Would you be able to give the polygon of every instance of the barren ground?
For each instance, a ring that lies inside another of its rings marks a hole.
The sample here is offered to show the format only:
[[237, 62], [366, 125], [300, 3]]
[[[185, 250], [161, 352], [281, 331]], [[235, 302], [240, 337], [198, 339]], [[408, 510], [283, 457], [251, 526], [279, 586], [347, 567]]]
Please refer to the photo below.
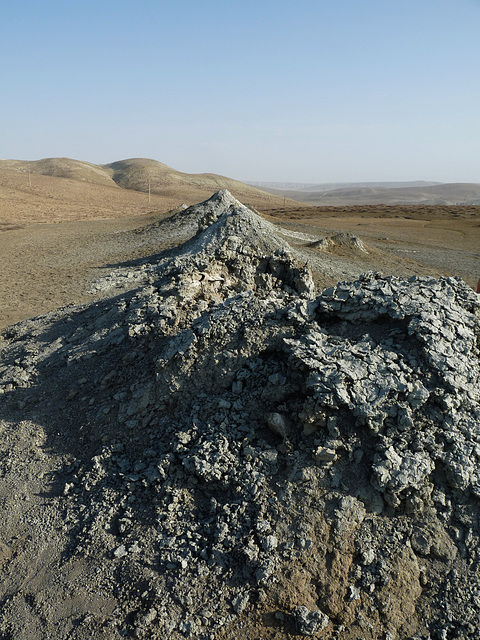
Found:
[[[38, 217], [28, 210], [21, 215], [17, 210], [14, 217], [6, 206], [0, 214], [0, 327], [70, 304], [90, 301], [94, 298], [88, 291], [92, 280], [107, 267], [156, 253], [166, 246], [159, 234], [140, 232], [165, 215], [159, 205], [166, 204], [157, 197], [158, 212], [145, 213], [149, 208], [144, 195], [113, 188], [116, 196], [125, 195], [125, 203], [115, 202], [113, 207], [92, 211], [89, 215], [86, 210], [75, 211], [73, 205], [54, 211], [42, 210]], [[319, 261], [326, 260], [324, 269], [320, 266], [319, 286], [327, 286], [338, 280], [352, 279], [368, 269], [395, 275], [453, 275], [461, 277], [474, 289], [480, 277], [480, 207], [466, 206], [376, 206], [325, 208], [299, 206], [280, 209], [265, 208], [262, 212], [268, 219], [296, 234], [295, 243], [304, 247], [306, 257]], [[313, 240], [330, 236], [341, 232], [353, 233], [367, 245], [368, 253], [338, 249], [327, 256], [309, 246]], [[134, 209], [136, 215], [128, 215], [128, 205]], [[135, 199], [142, 197], [143, 212]], [[173, 207], [174, 200], [167, 203]]]

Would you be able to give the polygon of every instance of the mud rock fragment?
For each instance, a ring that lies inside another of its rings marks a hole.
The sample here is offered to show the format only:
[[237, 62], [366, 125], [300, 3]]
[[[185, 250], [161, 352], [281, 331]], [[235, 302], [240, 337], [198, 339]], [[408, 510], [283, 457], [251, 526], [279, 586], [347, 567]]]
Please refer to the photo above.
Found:
[[312, 636], [318, 633], [327, 627], [329, 623], [329, 619], [328, 616], [319, 610], [309, 610], [306, 606], [301, 605], [294, 611], [295, 623], [300, 634], [307, 636]]
[[281, 437], [281, 438], [285, 438], [287, 435], [288, 426], [287, 419], [281, 414], [276, 412], [273, 412], [266, 414], [265, 419], [268, 426], [271, 431]]
[[333, 462], [337, 456], [335, 450], [330, 448], [324, 447], [318, 447], [314, 453], [314, 459], [318, 462]]
[[248, 605], [249, 601], [249, 594], [242, 592], [235, 596], [232, 602], [232, 605], [236, 613], [239, 615], [245, 610]]

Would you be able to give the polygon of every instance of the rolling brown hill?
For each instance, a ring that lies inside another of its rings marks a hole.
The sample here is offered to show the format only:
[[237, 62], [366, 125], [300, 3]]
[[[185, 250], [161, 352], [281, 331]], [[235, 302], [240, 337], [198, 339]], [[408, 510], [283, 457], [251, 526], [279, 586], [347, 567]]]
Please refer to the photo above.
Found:
[[133, 214], [172, 209], [182, 203], [191, 204], [205, 199], [219, 189], [226, 188], [239, 199], [262, 211], [285, 203], [285, 199], [226, 177], [208, 173], [200, 174], [183, 173], [157, 161], [148, 159], [128, 159], [104, 165], [98, 165], [67, 158], [47, 158], [38, 161], [0, 160], [0, 224], [7, 225], [29, 222], [35, 222], [120, 217]]
[[266, 192], [261, 192], [259, 189], [227, 177], [209, 173], [193, 174], [183, 173], [155, 160], [135, 158], [115, 162], [103, 166], [104, 170], [110, 175], [116, 184], [126, 189], [148, 192], [149, 186], [152, 193], [177, 195], [179, 191], [201, 190], [209, 193], [224, 189], [241, 193], [243, 198], [253, 198], [265, 202], [270, 200]]
[[0, 170], [5, 169], [10, 169], [23, 174], [27, 173], [60, 178], [69, 178], [86, 182], [111, 186], [116, 186], [111, 176], [102, 166], [89, 163], [68, 158], [46, 158], [36, 161], [8, 160], [0, 161]]

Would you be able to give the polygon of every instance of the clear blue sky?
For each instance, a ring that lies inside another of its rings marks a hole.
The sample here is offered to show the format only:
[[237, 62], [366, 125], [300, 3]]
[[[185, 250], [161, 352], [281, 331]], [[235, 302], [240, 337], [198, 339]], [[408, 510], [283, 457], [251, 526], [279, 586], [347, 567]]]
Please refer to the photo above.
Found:
[[136, 0], [3, 0], [0, 16], [0, 158], [31, 160], [61, 155], [100, 164], [131, 157], [151, 157], [184, 172], [215, 172], [242, 180], [320, 182], [434, 179], [446, 182], [480, 182], [480, 0]]

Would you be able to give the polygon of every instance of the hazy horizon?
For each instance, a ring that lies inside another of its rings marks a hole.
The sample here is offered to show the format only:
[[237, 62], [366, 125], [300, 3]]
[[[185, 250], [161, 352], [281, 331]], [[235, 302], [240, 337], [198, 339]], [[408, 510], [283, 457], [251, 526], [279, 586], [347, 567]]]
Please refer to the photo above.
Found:
[[428, 181], [441, 182], [480, 182], [480, 133], [478, 76], [480, 0], [426, 0], [421, 3], [412, 0], [323, 2], [304, 0], [294, 5], [283, 0], [273, 4], [248, 0], [238, 4], [215, 1], [160, 4], [149, 0], [135, 3], [87, 0], [80, 5], [51, 0], [41, 3], [9, 3], [2, 9], [1, 40], [2, 78], [5, 94], [0, 106], [1, 121], [0, 158], [34, 160], [50, 157], [67, 157], [97, 164], [133, 157], [152, 158], [185, 173], [213, 172], [243, 181], [318, 183]]

